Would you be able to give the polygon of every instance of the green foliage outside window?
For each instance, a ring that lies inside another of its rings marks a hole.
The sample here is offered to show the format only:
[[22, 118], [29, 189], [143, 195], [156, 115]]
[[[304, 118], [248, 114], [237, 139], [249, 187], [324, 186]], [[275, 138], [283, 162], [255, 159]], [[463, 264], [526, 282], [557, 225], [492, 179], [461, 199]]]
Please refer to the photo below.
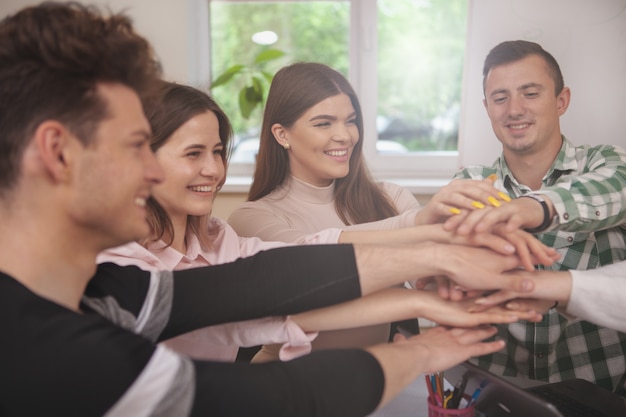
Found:
[[[411, 151], [456, 150], [465, 42], [467, 11], [467, 0], [378, 0], [378, 116], [388, 122], [399, 124], [400, 128], [378, 131], [381, 138], [401, 142]], [[296, 61], [315, 61], [327, 64], [348, 76], [349, 62], [350, 2], [343, 1], [277, 2], [228, 2], [211, 1], [212, 71], [214, 75], [233, 76], [230, 80], [220, 85], [219, 79], [215, 80], [211, 92], [230, 117], [235, 130], [240, 137], [256, 136], [262, 121], [262, 109], [271, 77], [280, 67]], [[272, 29], [278, 36], [278, 41], [269, 47], [256, 44], [250, 39], [253, 33]], [[276, 55], [275, 50], [285, 52]]]

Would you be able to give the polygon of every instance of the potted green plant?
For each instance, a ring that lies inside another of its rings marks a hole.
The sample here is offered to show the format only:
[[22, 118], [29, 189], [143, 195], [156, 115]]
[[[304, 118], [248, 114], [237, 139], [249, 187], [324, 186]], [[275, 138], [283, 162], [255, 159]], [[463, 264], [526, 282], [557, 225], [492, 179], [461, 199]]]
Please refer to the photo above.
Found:
[[244, 119], [248, 119], [254, 109], [258, 106], [263, 104], [268, 90], [272, 80], [273, 74], [265, 69], [267, 63], [285, 56], [284, 52], [277, 49], [266, 49], [255, 56], [252, 64], [235, 64], [216, 77], [211, 83], [210, 90], [233, 82], [239, 82], [240, 86], [238, 96], [238, 104], [241, 115]]

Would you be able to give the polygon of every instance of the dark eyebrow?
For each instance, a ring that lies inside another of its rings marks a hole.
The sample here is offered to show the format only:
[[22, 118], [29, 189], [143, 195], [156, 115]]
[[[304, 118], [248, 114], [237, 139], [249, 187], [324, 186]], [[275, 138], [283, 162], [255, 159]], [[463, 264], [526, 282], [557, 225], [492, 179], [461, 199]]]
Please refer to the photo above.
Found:
[[[321, 115], [317, 115], [311, 118], [309, 121], [322, 120], [337, 120], [337, 117], [329, 115], [325, 115], [323, 114]], [[349, 115], [348, 115], [347, 119], [352, 119], [350, 118], [356, 117], [356, 112], [354, 112]]]
[[138, 129], [138, 130], [131, 132], [130, 136], [139, 136], [143, 138], [144, 139], [148, 139], [148, 140], [152, 138], [152, 134], [150, 131], [143, 129]]
[[536, 83], [529, 83], [523, 85], [518, 88], [518, 91], [521, 91], [526, 90], [532, 88], [544, 89], [543, 85]]
[[[532, 83], [525, 84], [521, 86], [516, 89], [518, 91], [522, 91], [527, 90], [532, 88], [536, 88], [541, 90], [545, 87], [544, 86], [538, 83], [536, 83], [532, 82]], [[508, 93], [508, 89], [499, 89], [491, 92], [489, 95], [491, 97], [495, 96], [495, 95]]]
[[334, 120], [338, 119], [334, 116], [328, 115], [321, 114], [323, 115], [317, 115], [311, 118], [309, 121], [324, 120]]
[[508, 92], [508, 90], [504, 89], [497, 89], [499, 90], [495, 90], [490, 93], [489, 96], [492, 97], [499, 94], [504, 94]]
[[206, 149], [206, 146], [201, 144], [193, 144], [184, 148], [185, 151], [192, 150], [202, 150]]

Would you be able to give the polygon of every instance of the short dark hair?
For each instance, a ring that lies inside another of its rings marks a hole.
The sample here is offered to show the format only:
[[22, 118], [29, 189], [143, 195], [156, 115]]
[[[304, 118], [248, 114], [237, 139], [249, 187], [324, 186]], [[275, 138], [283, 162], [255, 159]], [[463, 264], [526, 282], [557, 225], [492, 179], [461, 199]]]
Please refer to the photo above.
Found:
[[134, 32], [130, 18], [121, 14], [102, 14], [97, 8], [73, 2], [67, 3], [46, 2], [39, 5], [25, 8], [0, 20], [0, 196], [15, 186], [19, 177], [23, 153], [38, 125], [51, 119], [60, 121], [85, 144], [89, 144], [97, 126], [108, 114], [107, 104], [96, 92], [99, 83], [120, 83], [142, 94], [161, 76], [161, 70], [150, 45], [145, 39]]
[[493, 67], [517, 61], [531, 55], [536, 55], [542, 57], [546, 63], [549, 71], [555, 83], [555, 95], [560, 94], [564, 87], [564, 81], [562, 73], [558, 63], [554, 57], [537, 43], [523, 40], [517, 40], [513, 41], [506, 41], [499, 44], [492, 49], [488, 54], [485, 60], [483, 70], [483, 93], [485, 86], [486, 78], [489, 72]]

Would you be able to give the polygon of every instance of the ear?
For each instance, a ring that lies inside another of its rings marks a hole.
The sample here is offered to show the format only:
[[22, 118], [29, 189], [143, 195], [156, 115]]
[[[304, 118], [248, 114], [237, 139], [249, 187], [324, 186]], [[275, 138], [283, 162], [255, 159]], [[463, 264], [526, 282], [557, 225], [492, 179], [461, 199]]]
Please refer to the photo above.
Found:
[[483, 98], [482, 103], [483, 101], [483, 105], [486, 110], [488, 110], [488, 103], [486, 98]]
[[63, 181], [70, 177], [70, 148], [75, 139], [63, 124], [53, 120], [42, 122], [36, 129], [33, 140], [41, 160], [44, 169], [54, 180]]
[[566, 111], [569, 105], [571, 96], [571, 92], [569, 88], [568, 87], [564, 87], [557, 97], [557, 111], [559, 116], [562, 116]]
[[279, 143], [280, 146], [284, 148], [289, 146], [286, 129], [280, 124], [276, 123], [272, 125], [271, 130], [275, 140]]

